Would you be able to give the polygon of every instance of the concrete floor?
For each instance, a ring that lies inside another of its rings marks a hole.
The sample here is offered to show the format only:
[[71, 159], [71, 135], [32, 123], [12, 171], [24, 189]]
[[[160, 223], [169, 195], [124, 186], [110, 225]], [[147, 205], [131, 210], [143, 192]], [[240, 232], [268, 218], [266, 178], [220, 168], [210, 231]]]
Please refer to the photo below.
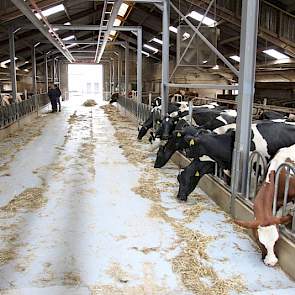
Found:
[[[177, 169], [171, 164], [164, 169], [156, 170], [152, 168], [154, 153], [149, 153], [147, 143], [136, 143], [136, 126], [124, 121], [111, 123], [100, 107], [89, 108], [81, 106], [81, 102], [67, 103], [61, 113], [43, 115], [26, 127], [30, 132], [20, 131], [14, 136], [0, 143], [0, 294], [42, 295], [77, 294], [105, 295], [112, 294], [165, 294], [169, 295], [212, 294], [295, 294], [295, 283], [284, 274], [279, 267], [270, 268], [263, 265], [257, 248], [244, 233], [233, 225], [229, 217], [225, 214], [198, 189], [187, 204], [180, 204], [175, 199], [177, 188], [176, 181]], [[22, 198], [24, 192], [35, 193], [35, 200]]]

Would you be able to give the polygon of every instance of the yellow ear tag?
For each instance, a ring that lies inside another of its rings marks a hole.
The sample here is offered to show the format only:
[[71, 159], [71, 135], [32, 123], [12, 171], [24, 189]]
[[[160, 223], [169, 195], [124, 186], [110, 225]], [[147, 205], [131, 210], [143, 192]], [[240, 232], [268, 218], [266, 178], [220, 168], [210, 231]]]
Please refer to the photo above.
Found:
[[197, 176], [197, 177], [201, 175], [198, 173], [200, 172], [196, 171], [195, 176]]
[[194, 145], [194, 140], [192, 138], [190, 141], [190, 146]]
[[177, 134], [177, 137], [181, 137], [181, 133], [179, 131]]

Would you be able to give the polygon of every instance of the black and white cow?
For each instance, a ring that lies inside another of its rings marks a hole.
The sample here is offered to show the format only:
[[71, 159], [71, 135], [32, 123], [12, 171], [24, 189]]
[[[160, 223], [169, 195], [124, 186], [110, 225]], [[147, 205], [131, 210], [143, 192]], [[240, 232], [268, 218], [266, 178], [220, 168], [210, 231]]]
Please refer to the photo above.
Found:
[[[183, 150], [190, 147], [184, 139], [185, 136], [191, 135], [195, 136], [199, 134], [208, 133], [206, 130], [216, 131], [216, 133], [222, 133], [226, 132], [225, 127], [221, 128], [222, 126], [226, 126], [236, 121], [236, 117], [228, 115], [228, 112], [222, 112], [215, 117], [213, 112], [213, 115], [210, 110], [205, 111], [200, 117], [203, 120], [202, 115], [209, 115], [208, 118], [213, 117], [210, 121], [199, 127], [189, 127], [184, 125], [180, 128], [177, 124], [175, 127], [175, 132], [172, 133], [168, 140], [166, 144], [159, 149], [155, 163], [154, 167], [159, 168], [163, 167], [169, 160], [173, 154], [177, 151]], [[175, 125], [173, 124], [170, 125], [166, 124], [162, 124], [162, 125], [167, 125], [171, 128]]]
[[[196, 137], [190, 135], [185, 138], [186, 142], [190, 145], [188, 152], [188, 156], [194, 158], [191, 164], [182, 171], [178, 178], [180, 185], [178, 195], [179, 200], [187, 200], [187, 196], [191, 193], [203, 175], [214, 172], [213, 164], [217, 163], [222, 169], [229, 170], [231, 169], [232, 159], [232, 154], [235, 137], [235, 124], [226, 125], [227, 132], [223, 134], [203, 134]], [[281, 123], [269, 121], [263, 121], [252, 124], [250, 151], [259, 151], [265, 158], [268, 162], [273, 157], [279, 149], [295, 144], [295, 125], [287, 122], [285, 123]], [[211, 165], [208, 163], [210, 162], [214, 163]]]

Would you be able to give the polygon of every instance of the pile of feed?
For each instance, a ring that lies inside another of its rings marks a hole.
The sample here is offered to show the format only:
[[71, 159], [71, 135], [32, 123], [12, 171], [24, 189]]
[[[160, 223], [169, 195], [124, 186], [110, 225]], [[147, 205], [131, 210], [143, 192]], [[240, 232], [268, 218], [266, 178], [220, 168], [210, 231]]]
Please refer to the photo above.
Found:
[[83, 104], [83, 106], [89, 107], [97, 105], [96, 101], [92, 99], [87, 99]]

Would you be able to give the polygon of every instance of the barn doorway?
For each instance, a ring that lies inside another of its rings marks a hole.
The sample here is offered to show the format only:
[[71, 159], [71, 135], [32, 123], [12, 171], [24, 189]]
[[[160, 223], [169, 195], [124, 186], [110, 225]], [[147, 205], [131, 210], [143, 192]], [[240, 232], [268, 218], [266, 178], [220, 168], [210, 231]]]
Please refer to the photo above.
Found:
[[103, 99], [103, 65], [75, 64], [68, 64], [68, 85], [69, 97], [70, 101], [79, 103], [88, 99], [93, 99], [100, 103]]

